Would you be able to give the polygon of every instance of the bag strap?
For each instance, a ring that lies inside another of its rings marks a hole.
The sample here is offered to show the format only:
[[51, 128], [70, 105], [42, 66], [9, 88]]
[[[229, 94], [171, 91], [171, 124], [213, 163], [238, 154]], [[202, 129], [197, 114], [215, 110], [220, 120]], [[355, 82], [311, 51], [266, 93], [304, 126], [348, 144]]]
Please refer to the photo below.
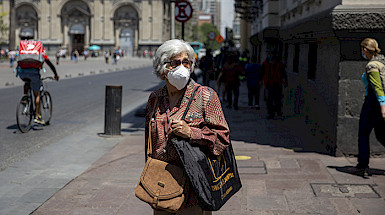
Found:
[[197, 91], [200, 86], [197, 86], [192, 93], [187, 105], [187, 106], [183, 115], [181, 119], [182, 120], [184, 120], [188, 112], [190, 106]]
[[[147, 143], [147, 157], [149, 157], [152, 153], [152, 147], [151, 130], [151, 120], [150, 118], [149, 125], [149, 133]], [[198, 89], [201, 86], [197, 86], [192, 93], [187, 105], [186, 109], [183, 115], [181, 120], [184, 120], [188, 112], [188, 110]], [[152, 118], [155, 114], [156, 108], [157, 107], [158, 97], [156, 97], [155, 103], [151, 116]]]
[[156, 97], [153, 109], [150, 117], [149, 126], [149, 133], [147, 143], [147, 150], [146, 154], [148, 158], [152, 153], [152, 144], [151, 129], [152, 131], [151, 126], [152, 128], [151, 123], [151, 118], [154, 117], [155, 119], [155, 113], [157, 106], [158, 101], [158, 97]]

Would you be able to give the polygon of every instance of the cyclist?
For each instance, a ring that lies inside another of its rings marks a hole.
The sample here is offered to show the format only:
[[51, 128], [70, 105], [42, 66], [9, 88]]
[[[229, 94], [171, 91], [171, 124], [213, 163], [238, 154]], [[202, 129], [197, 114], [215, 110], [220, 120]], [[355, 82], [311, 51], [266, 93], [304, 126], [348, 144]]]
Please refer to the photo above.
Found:
[[[41, 68], [33, 68], [23, 69], [18, 66], [17, 65], [16, 71], [17, 69], [18, 76], [25, 82], [24, 87], [24, 94], [28, 94], [27, 93], [29, 87], [32, 89], [35, 99], [36, 114], [35, 117], [34, 122], [40, 124], [44, 125], [45, 123], [43, 119], [42, 118], [40, 111], [40, 88], [42, 84], [40, 72]], [[42, 56], [44, 60], [47, 64], [50, 68], [54, 74], [54, 77], [57, 82], [59, 79], [59, 77], [55, 68], [45, 52], [43, 52]]]

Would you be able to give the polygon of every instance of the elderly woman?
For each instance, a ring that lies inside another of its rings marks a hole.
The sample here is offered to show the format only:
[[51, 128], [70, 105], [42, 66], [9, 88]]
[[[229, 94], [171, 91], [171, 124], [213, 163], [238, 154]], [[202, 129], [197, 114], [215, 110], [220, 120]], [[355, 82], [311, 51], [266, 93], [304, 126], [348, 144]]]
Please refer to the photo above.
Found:
[[365, 93], [365, 99], [361, 111], [359, 123], [358, 146], [359, 152], [358, 159], [358, 163], [356, 167], [357, 173], [363, 176], [367, 173], [369, 174], [369, 161], [370, 153], [369, 136], [374, 127], [375, 134], [378, 141], [385, 145], [385, 101], [384, 84], [379, 71], [385, 66], [385, 59], [383, 55], [379, 54], [380, 50], [377, 41], [371, 38], [366, 38], [361, 43], [361, 48], [362, 56], [364, 59], [369, 61], [362, 76], [362, 80], [365, 85], [366, 92]]
[[[149, 97], [146, 109], [146, 144], [148, 137], [148, 127], [151, 119], [151, 127], [152, 148], [153, 150], [152, 157], [182, 167], [180, 160], [175, 148], [170, 140], [175, 135], [190, 139], [190, 144], [199, 144], [207, 147], [211, 153], [218, 155], [222, 154], [223, 150], [230, 144], [229, 135], [229, 128], [224, 116], [218, 96], [211, 88], [205, 86], [201, 86], [193, 81], [190, 76], [194, 69], [194, 52], [191, 46], [182, 40], [175, 39], [167, 41], [157, 49], [153, 62], [155, 73], [159, 78], [165, 81], [165, 86], [151, 93]], [[199, 207], [195, 193], [190, 185], [186, 203], [181, 211], [175, 214], [212, 214], [208, 211], [204, 211]], [[194, 88], [200, 86], [194, 97], [185, 120], [181, 119]], [[154, 210], [154, 215], [172, 214], [165, 211], [160, 211]], [[155, 106], [154, 116], [152, 115]]]

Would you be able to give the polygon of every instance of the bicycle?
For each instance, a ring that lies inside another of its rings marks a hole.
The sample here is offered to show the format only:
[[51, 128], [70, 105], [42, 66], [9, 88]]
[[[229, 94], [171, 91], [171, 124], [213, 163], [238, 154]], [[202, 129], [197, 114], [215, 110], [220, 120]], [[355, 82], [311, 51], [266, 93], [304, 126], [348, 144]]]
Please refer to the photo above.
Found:
[[[35, 104], [35, 99], [32, 90], [30, 86], [27, 81], [28, 87], [27, 94], [23, 95], [17, 105], [16, 111], [16, 115], [17, 125], [19, 129], [22, 133], [26, 133], [30, 130], [32, 122], [36, 115]], [[52, 98], [50, 94], [46, 89], [47, 89], [46, 85], [45, 80], [54, 80], [54, 77], [47, 77], [40, 79], [42, 80], [42, 84], [40, 88], [40, 100], [41, 116], [45, 123], [44, 126], [49, 125], [52, 117]]]

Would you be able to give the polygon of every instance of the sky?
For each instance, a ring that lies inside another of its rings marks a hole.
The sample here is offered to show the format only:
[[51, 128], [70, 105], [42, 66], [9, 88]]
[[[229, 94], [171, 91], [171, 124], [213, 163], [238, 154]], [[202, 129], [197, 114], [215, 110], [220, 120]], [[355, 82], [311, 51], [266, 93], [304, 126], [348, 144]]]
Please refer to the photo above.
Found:
[[234, 0], [221, 0], [221, 28], [220, 26], [222, 36], [225, 37], [225, 28], [228, 27], [232, 28], [232, 24], [234, 17]]

